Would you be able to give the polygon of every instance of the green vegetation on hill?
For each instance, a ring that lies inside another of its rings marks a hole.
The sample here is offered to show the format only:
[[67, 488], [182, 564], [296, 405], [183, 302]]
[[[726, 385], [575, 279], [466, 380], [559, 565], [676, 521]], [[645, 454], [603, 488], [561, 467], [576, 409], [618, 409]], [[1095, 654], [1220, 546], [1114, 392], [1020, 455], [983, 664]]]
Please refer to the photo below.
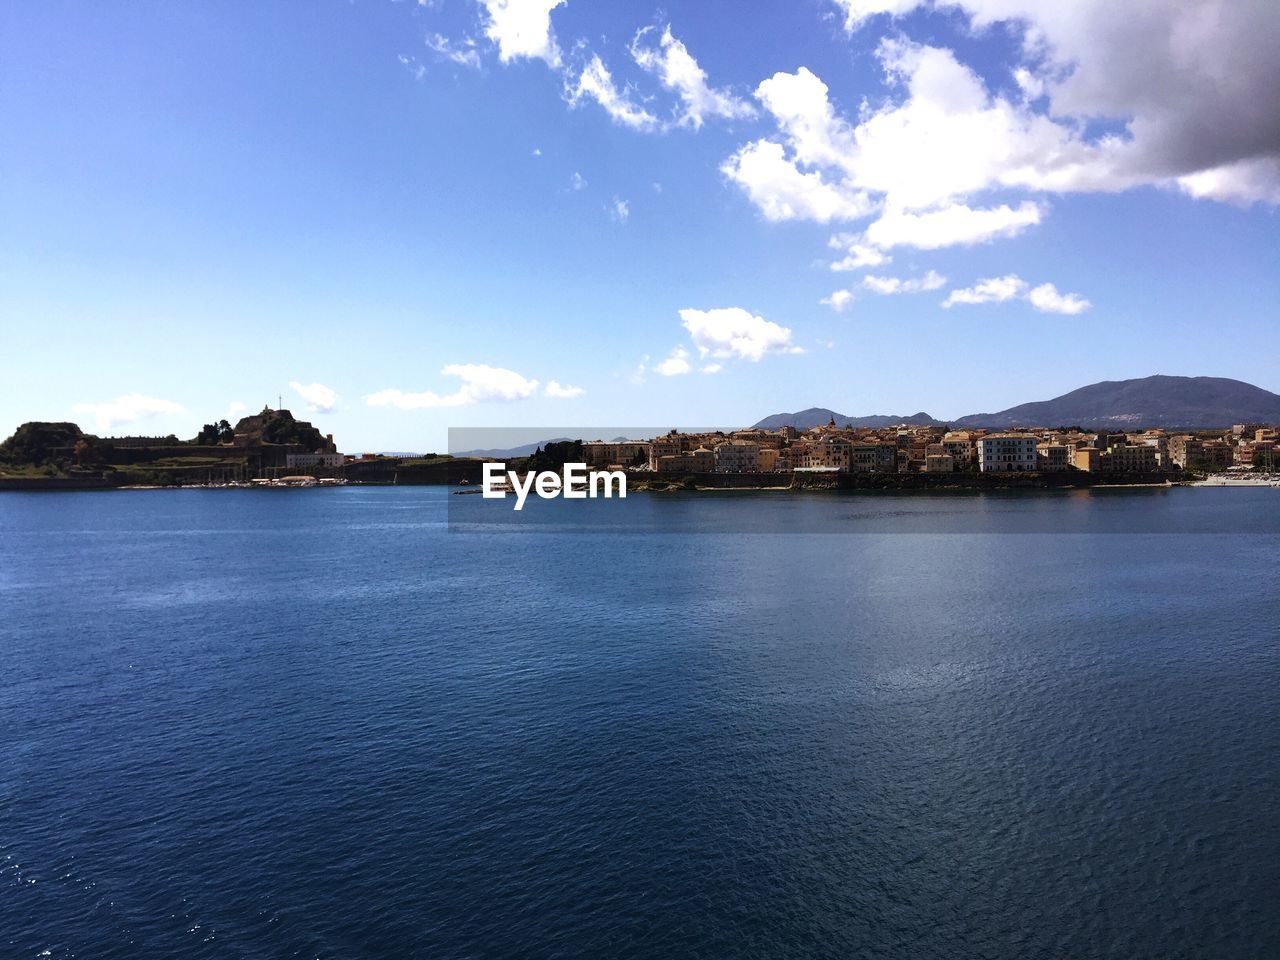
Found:
[[234, 441], [234, 431], [229, 422], [224, 419], [212, 424], [204, 424], [200, 432], [193, 442], [198, 445], [226, 444]]
[[13, 435], [0, 444], [0, 461], [13, 465], [42, 465], [51, 461], [57, 448], [75, 448], [78, 442], [97, 439], [85, 436], [77, 424], [66, 422], [31, 422], [20, 425]]

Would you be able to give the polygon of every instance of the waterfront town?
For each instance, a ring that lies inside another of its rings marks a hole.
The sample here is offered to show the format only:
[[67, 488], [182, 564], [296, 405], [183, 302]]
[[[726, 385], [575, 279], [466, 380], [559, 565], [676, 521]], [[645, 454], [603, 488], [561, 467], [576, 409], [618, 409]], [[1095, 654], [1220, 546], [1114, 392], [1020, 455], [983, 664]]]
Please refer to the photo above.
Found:
[[1224, 430], [1111, 432], [1079, 429], [953, 430], [934, 424], [903, 424], [879, 428], [839, 426], [833, 418], [813, 426], [702, 432], [672, 431], [648, 438], [547, 441], [532, 454], [485, 452], [412, 455], [340, 452], [333, 436], [281, 409], [265, 409], [232, 425], [225, 421], [207, 425], [190, 441], [171, 436], [94, 436], [72, 423], [31, 422], [0, 445], [0, 489], [55, 489], [157, 486], [288, 487], [346, 484], [476, 484], [485, 461], [507, 460], [517, 472], [552, 469], [580, 461], [591, 469], [624, 470], [639, 489], [786, 487], [1070, 486], [1135, 483], [1276, 481], [1277, 426], [1242, 422]]
[[1184, 433], [1153, 429], [1135, 433], [1085, 431], [1077, 428], [1006, 431], [967, 430], [953, 431], [931, 426], [906, 424], [882, 429], [838, 427], [833, 420], [802, 430], [789, 425], [776, 430], [747, 429], [724, 433], [669, 433], [646, 440], [593, 440], [582, 443], [585, 462], [591, 467], [636, 470], [677, 476], [693, 474], [954, 473], [1060, 473], [1078, 471], [1090, 473], [1144, 475], [1181, 472], [1218, 473], [1236, 468], [1272, 470], [1278, 429], [1264, 424], [1236, 424], [1229, 431]]

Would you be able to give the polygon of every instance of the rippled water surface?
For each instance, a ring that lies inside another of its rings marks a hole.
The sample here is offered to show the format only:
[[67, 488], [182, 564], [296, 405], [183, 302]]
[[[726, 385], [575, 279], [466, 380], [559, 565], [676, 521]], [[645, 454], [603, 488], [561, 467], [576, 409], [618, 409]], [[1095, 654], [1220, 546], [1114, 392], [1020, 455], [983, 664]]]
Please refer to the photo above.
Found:
[[[1241, 511], [1276, 519], [1280, 490], [1184, 490], [1125, 498], [1126, 517], [1190, 509], [1213, 534], [1106, 533], [1116, 501], [1105, 497], [644, 497], [585, 507], [642, 519], [641, 528], [577, 536], [572, 503], [543, 508], [561, 524], [548, 532], [448, 531], [467, 499], [431, 487], [339, 490], [126, 492], [0, 496], [0, 958], [760, 957], [907, 958], [1280, 958], [1280, 536], [1241, 531]], [[1085, 532], [980, 533], [952, 519], [977, 509], [989, 527], [1073, 511]], [[732, 532], [753, 509], [770, 532]], [[784, 533], [789, 512], [808, 530], [867, 534]]]

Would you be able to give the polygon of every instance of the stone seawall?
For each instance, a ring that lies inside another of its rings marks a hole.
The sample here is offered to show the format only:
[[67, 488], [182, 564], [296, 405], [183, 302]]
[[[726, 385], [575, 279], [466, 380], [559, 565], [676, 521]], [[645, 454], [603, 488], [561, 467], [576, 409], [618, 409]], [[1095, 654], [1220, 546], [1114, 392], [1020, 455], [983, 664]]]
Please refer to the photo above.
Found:
[[117, 489], [125, 483], [124, 479], [112, 477], [105, 479], [101, 477], [5, 477], [0, 479], [0, 491], [61, 491]]

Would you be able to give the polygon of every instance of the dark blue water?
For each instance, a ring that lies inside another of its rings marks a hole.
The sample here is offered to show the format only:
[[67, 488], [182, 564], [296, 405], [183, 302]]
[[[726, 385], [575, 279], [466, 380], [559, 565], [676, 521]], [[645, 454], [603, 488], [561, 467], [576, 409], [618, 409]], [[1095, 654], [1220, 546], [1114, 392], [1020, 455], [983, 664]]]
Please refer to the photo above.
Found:
[[[686, 533], [571, 534], [577, 504], [542, 505], [561, 533], [447, 532], [446, 518], [472, 499], [428, 488], [131, 492], [0, 496], [0, 958], [760, 957], [1263, 958], [1280, 956], [1280, 537], [1239, 532], [1240, 512], [1276, 517], [1278, 490], [1181, 490], [1125, 497], [1124, 511], [1220, 517], [1225, 535], [1106, 534], [1115, 497], [635, 497], [607, 508], [675, 519]], [[780, 530], [788, 511], [830, 531], [881, 530], [897, 516], [922, 532], [900, 535], [732, 534], [747, 509]], [[968, 534], [974, 510], [1031, 530], [1025, 518], [1072, 510], [1089, 533]]]

